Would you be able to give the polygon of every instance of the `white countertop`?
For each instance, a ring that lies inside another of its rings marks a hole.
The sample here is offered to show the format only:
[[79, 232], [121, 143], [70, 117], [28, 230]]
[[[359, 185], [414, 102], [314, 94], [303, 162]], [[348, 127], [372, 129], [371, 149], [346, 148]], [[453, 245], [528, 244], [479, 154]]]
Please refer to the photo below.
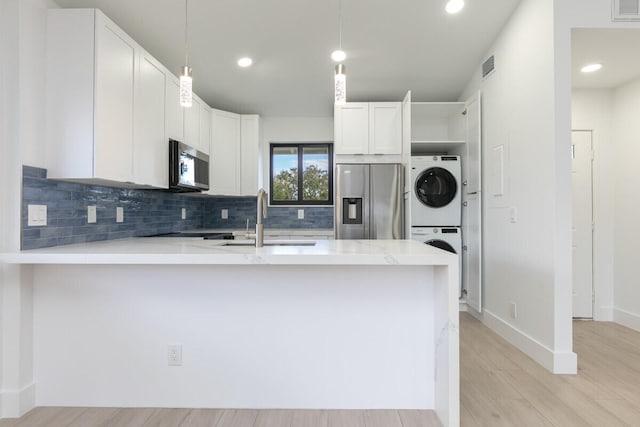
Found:
[[449, 265], [457, 267], [457, 256], [430, 246], [411, 240], [317, 240], [315, 246], [267, 246], [260, 248], [249, 246], [225, 246], [226, 240], [204, 240], [200, 238], [154, 237], [152, 238], [132, 238], [62, 246], [0, 254], [0, 261], [15, 264], [152, 264], [194, 265], [198, 264], [231, 265], [268, 264], [287, 265], [404, 265], [408, 266], [441, 265]]

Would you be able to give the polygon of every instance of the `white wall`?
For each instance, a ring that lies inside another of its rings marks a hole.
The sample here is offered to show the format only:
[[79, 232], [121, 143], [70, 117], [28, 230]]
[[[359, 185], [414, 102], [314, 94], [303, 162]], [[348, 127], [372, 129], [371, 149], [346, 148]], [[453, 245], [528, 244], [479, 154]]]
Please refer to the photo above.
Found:
[[[46, 9], [57, 5], [49, 0], [0, 0], [0, 7], [0, 127], [0, 178], [4, 184], [0, 188], [0, 251], [14, 251], [20, 249], [20, 213], [22, 164], [39, 166], [44, 165], [42, 145], [44, 132], [44, 69], [46, 46]], [[0, 320], [1, 324], [0, 347], [0, 417], [17, 417], [32, 408], [35, 401], [35, 388], [33, 380], [32, 291], [30, 268], [3, 264], [0, 267]]]
[[614, 320], [640, 331], [640, 286], [638, 286], [638, 249], [637, 244], [640, 239], [640, 224], [637, 219], [640, 208], [640, 199], [638, 195], [638, 159], [640, 159], [640, 146], [638, 142], [640, 135], [640, 78], [615, 89], [613, 93], [613, 127], [615, 142], [615, 149], [611, 151], [615, 161], [615, 204], [614, 221], [615, 225], [614, 236], [615, 241], [614, 272]]
[[262, 125], [261, 151], [262, 167], [261, 175], [263, 180], [261, 184], [268, 192], [269, 178], [269, 144], [273, 142], [332, 142], [334, 133], [333, 122], [333, 117], [261, 117]]
[[595, 296], [594, 309], [594, 320], [609, 321], [613, 320], [614, 270], [614, 197], [617, 151], [615, 147], [612, 132], [612, 117], [613, 99], [611, 90], [574, 90], [572, 96], [572, 128], [576, 130], [592, 130], [594, 156], [593, 169], [593, 216], [595, 226], [593, 236], [593, 283]]
[[[523, 0], [487, 55], [495, 54], [496, 72], [483, 82], [479, 75], [479, 69], [460, 98], [465, 99], [478, 90], [482, 91], [483, 125], [483, 193], [484, 321], [553, 372], [576, 372], [575, 356], [572, 352], [570, 306], [571, 301], [570, 278], [570, 204], [562, 202], [570, 185], [570, 158], [558, 158], [555, 130], [554, 41], [553, 1], [549, 0]], [[505, 193], [499, 197], [488, 179], [489, 174], [502, 167], [505, 175]], [[506, 154], [503, 167], [492, 153], [501, 146]], [[511, 302], [517, 304], [517, 318], [512, 318], [510, 311]], [[511, 222], [511, 212], [515, 209], [518, 222]]]

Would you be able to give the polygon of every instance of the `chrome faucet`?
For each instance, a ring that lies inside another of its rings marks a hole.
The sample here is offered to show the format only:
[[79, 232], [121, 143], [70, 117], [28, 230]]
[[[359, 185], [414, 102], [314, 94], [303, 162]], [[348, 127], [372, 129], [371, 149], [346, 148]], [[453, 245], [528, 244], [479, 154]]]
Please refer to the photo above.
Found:
[[263, 188], [259, 188], [257, 195], [257, 219], [256, 224], [255, 247], [259, 248], [264, 246], [264, 227], [262, 222], [263, 218], [267, 218], [267, 205], [266, 192]]

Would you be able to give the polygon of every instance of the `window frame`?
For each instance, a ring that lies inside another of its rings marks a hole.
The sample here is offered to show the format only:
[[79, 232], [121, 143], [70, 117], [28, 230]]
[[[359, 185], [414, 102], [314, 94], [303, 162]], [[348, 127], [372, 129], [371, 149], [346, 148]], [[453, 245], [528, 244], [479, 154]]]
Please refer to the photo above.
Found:
[[[270, 142], [269, 147], [269, 206], [333, 206], [333, 174], [334, 170], [333, 153], [333, 142], [305, 142], [297, 143], [293, 142], [279, 143]], [[312, 200], [303, 200], [303, 167], [302, 169], [304, 147], [317, 147], [327, 146], [328, 158], [328, 201]], [[273, 162], [274, 158], [273, 156], [274, 148], [283, 148], [281, 147], [297, 148], [298, 164], [298, 200], [273, 200]]]

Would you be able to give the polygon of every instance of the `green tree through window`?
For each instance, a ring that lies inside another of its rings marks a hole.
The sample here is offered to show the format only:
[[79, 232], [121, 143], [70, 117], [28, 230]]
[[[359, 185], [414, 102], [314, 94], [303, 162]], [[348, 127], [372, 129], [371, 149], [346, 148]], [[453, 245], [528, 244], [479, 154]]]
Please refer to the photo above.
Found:
[[333, 171], [332, 144], [328, 143], [317, 143], [313, 144], [271, 144], [270, 151], [271, 178], [270, 183], [270, 197], [272, 205], [315, 205], [332, 204]]

